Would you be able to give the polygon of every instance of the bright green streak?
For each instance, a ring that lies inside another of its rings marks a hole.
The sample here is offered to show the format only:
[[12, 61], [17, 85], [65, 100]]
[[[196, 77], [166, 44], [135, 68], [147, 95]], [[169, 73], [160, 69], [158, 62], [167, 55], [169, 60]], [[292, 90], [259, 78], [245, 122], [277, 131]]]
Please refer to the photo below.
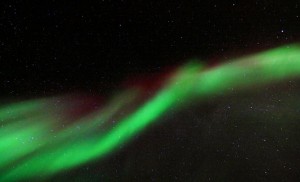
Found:
[[1, 137], [0, 144], [0, 153], [3, 154], [0, 159], [0, 167], [2, 167], [15, 160], [33, 151], [38, 148], [43, 144], [44, 134], [48, 130], [49, 126], [44, 125], [48, 122], [43, 122], [45, 123], [37, 123], [36, 125], [30, 126], [29, 126], [18, 131], [7, 135], [3, 137]]
[[86, 149], [79, 146], [74, 148], [70, 151], [69, 155], [60, 157], [56, 159], [52, 166], [50, 166], [50, 171], [56, 171], [78, 165], [88, 160], [107, 154], [121, 144], [127, 141], [134, 135], [143, 129], [156, 119], [174, 104], [175, 104], [178, 98], [185, 97], [189, 93], [187, 89], [182, 89], [183, 86], [190, 87], [190, 82], [186, 79], [191, 74], [199, 71], [198, 66], [194, 65], [188, 65], [179, 76], [181, 80], [176, 80], [181, 82], [181, 84], [173, 83], [162, 91], [157, 94], [154, 98], [139, 109], [133, 114], [126, 118], [106, 135], [101, 138], [97, 142], [95, 139], [94, 145], [90, 146], [87, 151], [83, 152]]
[[[171, 108], [180, 106], [185, 101], [190, 101], [196, 97], [200, 99], [209, 97], [223, 93], [235, 89], [274, 82], [300, 75], [300, 49], [299, 45], [291, 45], [236, 60], [213, 69], [200, 72], [202, 65], [190, 64], [184, 67], [170, 80], [168, 84], [151, 99], [143, 105], [132, 114], [126, 117], [112, 129], [105, 134], [99, 134], [95, 133], [88, 138], [82, 139], [69, 143], [68, 142], [56, 148], [54, 147], [46, 151], [42, 151], [25, 162], [18, 165], [15, 169], [11, 169], [8, 173], [4, 175], [3, 179], [8, 180], [14, 180], [35, 177], [37, 174], [47, 176], [83, 164], [96, 158], [102, 158], [115, 150], [121, 145], [127, 143], [134, 136], [142, 131], [153, 122], [155, 121]], [[98, 122], [93, 120], [91, 123]]]
[[118, 125], [104, 136], [96, 137], [64, 145], [60, 148], [47, 151], [46, 152], [34, 157], [7, 175], [5, 179], [16, 179], [16, 175], [20, 179], [35, 176], [37, 173], [41, 175], [49, 175], [81, 164], [98, 157], [102, 157], [124, 142], [128, 141], [132, 136], [144, 128], [153, 121], [174, 104], [178, 101], [178, 98], [186, 97], [190, 90], [186, 89], [191, 87], [192, 82], [189, 81], [192, 75], [199, 71], [199, 65], [191, 64], [180, 70], [176, 78], [174, 78], [168, 86], [157, 94], [153, 99], [148, 102], [133, 114], [126, 118]]
[[270, 83], [291, 77], [300, 75], [300, 45], [290, 45], [292, 46], [287, 46], [268, 51], [252, 56], [245, 57], [223, 65], [215, 69], [198, 74], [198, 78], [197, 84], [198, 86], [195, 90], [199, 96], [206, 95], [219, 94], [225, 91], [242, 87], [248, 87], [254, 85]]
[[[44, 146], [45, 145], [55, 147], [61, 147], [58, 145], [66, 145], [63, 143], [74, 141], [77, 138], [89, 134], [106, 121], [114, 114], [118, 112], [124, 105], [129, 103], [137, 92], [132, 90], [123, 93], [114, 98], [101, 112], [90, 115], [80, 120], [68, 128], [57, 133], [51, 132], [53, 128], [48, 124], [54, 124], [56, 119], [49, 120], [52, 116], [46, 112], [42, 112], [40, 106], [46, 106], [46, 104], [43, 100], [39, 100], [19, 103], [20, 104], [13, 104], [3, 109], [2, 108], [3, 113], [7, 113], [4, 118], [10, 121], [3, 123], [0, 128], [0, 153], [5, 154], [0, 159], [0, 168], [3, 167], [9, 163], [14, 161]], [[17, 112], [25, 116], [21, 117], [24, 118], [14, 119], [12, 113], [18, 116]], [[28, 116], [35, 112], [36, 116]], [[92, 119], [97, 122], [87, 122]], [[74, 135], [76, 136], [74, 140]]]

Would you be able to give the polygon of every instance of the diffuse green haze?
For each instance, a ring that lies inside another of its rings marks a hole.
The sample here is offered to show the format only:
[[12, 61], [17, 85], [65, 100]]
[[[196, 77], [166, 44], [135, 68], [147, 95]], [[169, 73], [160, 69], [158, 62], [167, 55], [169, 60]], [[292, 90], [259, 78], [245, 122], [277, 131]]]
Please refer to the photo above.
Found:
[[[33, 161], [35, 157], [38, 157], [38, 162], [34, 162], [29, 169], [28, 172], [35, 175], [34, 172], [34, 166], [37, 167], [36, 171], [41, 171], [41, 169], [51, 163], [53, 159], [65, 151], [59, 150], [56, 156], [53, 156], [57, 149], [69, 150], [75, 144], [79, 143], [77, 140], [90, 135], [98, 128], [107, 121], [115, 114], [132, 101], [136, 97], [137, 91], [135, 90], [129, 90], [112, 98], [112, 100], [108, 102], [106, 106], [99, 111], [80, 119], [64, 129], [54, 132], [53, 133], [55, 127], [48, 126], [50, 124], [54, 125], [58, 121], [50, 120], [51, 116], [35, 117], [13, 122], [8, 126], [0, 129], [0, 134], [1, 138], [0, 145], [0, 152], [7, 153], [5, 157], [0, 158], [0, 168], [4, 166], [9, 162], [12, 162], [35, 150], [35, 153], [40, 153], [46, 155], [41, 161], [40, 158], [43, 155], [33, 156], [31, 161], [25, 161], [26, 166]], [[16, 178], [12, 178], [9, 180], [16, 180]], [[14, 150], [20, 148], [22, 150]], [[22, 180], [22, 176], [18, 178]]]
[[[45, 119], [45, 118], [40, 120], [36, 120], [38, 122], [35, 124], [30, 125], [17, 130], [11, 131], [6, 134], [7, 135], [1, 136], [0, 145], [0, 153], [3, 154], [0, 159], [0, 168], [8, 164], [8, 163], [18, 159], [27, 154], [35, 150], [41, 146], [47, 138], [46, 139], [45, 133], [47, 133], [50, 127], [51, 121]], [[36, 119], [34, 117], [33, 120], [35, 120]]]
[[0, 107], [0, 123], [4, 123], [6, 121], [19, 119], [18, 118], [24, 119], [21, 117], [23, 117], [29, 113], [38, 111], [40, 109], [45, 105], [45, 102], [41, 102], [43, 101], [41, 100], [36, 99], [38, 100], [22, 101], [24, 102], [10, 104], [3, 106]]
[[[80, 139], [75, 142], [66, 142], [58, 148], [56, 147], [51, 148], [47, 151], [33, 157], [30, 160], [26, 161], [17, 168], [6, 175], [6, 179], [16, 179], [16, 175], [19, 179], [33, 177], [37, 174], [46, 176], [62, 170], [63, 169], [67, 169], [81, 164], [97, 157], [102, 157], [104, 156], [122, 143], [128, 141], [130, 137], [148, 125], [152, 121], [158, 117], [180, 98], [185, 96], [191, 91], [182, 88], [186, 88], [191, 87], [192, 82], [189, 82], [190, 76], [199, 71], [199, 65], [194, 64], [190, 64], [177, 72], [175, 79], [171, 80], [170, 83], [151, 100], [145, 104], [134, 113], [123, 120], [111, 130], [104, 135], [101, 133], [89, 138]], [[97, 121], [89, 121], [92, 123]]]
[[238, 59], [220, 66], [214, 69], [208, 70], [204, 72], [199, 73], [197, 83], [197, 88], [194, 89], [199, 96], [204, 95], [209, 95], [221, 93], [224, 93], [224, 91], [243, 87], [249, 87], [255, 85], [266, 84], [280, 81], [284, 79], [289, 78], [300, 75], [300, 45], [289, 45], [289, 46], [285, 46], [258, 54]]
[[[1, 110], [3, 114], [9, 122], [2, 122], [0, 129], [0, 153], [3, 153], [7, 155], [0, 157], [0, 168], [6, 165], [10, 162], [14, 161], [35, 150], [43, 147], [44, 145], [49, 146], [57, 147], [60, 145], [65, 145], [66, 142], [70, 143], [76, 138], [89, 134], [96, 128], [107, 121], [112, 115], [116, 113], [133, 99], [135, 91], [131, 90], [117, 96], [100, 111], [81, 119], [65, 129], [54, 132], [56, 123], [60, 119], [52, 117], [52, 113], [56, 111], [49, 112], [51, 108], [49, 106], [51, 102], [41, 99], [29, 102], [24, 102], [17, 104], [12, 104]], [[24, 115], [23, 118], [16, 119], [12, 114], [19, 116], [18, 113]], [[96, 121], [92, 123], [87, 121], [92, 119]], [[47, 111], [45, 106], [48, 104]], [[30, 116], [29, 115], [34, 113], [34, 115]], [[20, 149], [22, 150], [15, 150]]]
[[[79, 137], [71, 142], [66, 142], [69, 140], [62, 140], [63, 142], [58, 144], [54, 143], [45, 149], [39, 151], [22, 162], [15, 164], [16, 168], [6, 169], [5, 173], [1, 173], [3, 180], [14, 180], [52, 175], [58, 172], [72, 168], [97, 158], [102, 158], [114, 151], [121, 145], [125, 144], [134, 136], [138, 134], [159, 118], [171, 108], [185, 105], [183, 101], [191, 101], [195, 98], [201, 99], [201, 97], [207, 98], [211, 96], [226, 92], [231, 89], [238, 89], [245, 87], [270, 83], [297, 76], [300, 76], [300, 49], [299, 45], [289, 45], [254, 55], [235, 60], [211, 69], [204, 69], [203, 65], [195, 63], [188, 64], [179, 69], [166, 83], [167, 84], [151, 98], [130, 115], [126, 116], [113, 127], [104, 133], [98, 133], [93, 128], [104, 121], [108, 121], [112, 114], [120, 111], [122, 103], [118, 107], [118, 101], [112, 102], [113, 104], [100, 112], [99, 117], [85, 118], [81, 119], [79, 123], [84, 129], [83, 133], [78, 133]], [[69, 131], [75, 131], [74, 125], [56, 135], [59, 138], [69, 138], [76, 137], [77, 133]], [[32, 133], [38, 133], [43, 130], [37, 124], [35, 128], [31, 126], [24, 130], [24, 135], [28, 136]], [[4, 144], [12, 142], [12, 146], [14, 146], [13, 141], [8, 140], [0, 143], [0, 152], [2, 143]], [[3, 108], [0, 112], [0, 117], [7, 118], [4, 111]], [[121, 97], [119, 103], [125, 102]], [[131, 103], [130, 99], [124, 103]], [[16, 116], [19, 113], [15, 112]]]
[[64, 138], [73, 137], [74, 139], [74, 134], [77, 136], [81, 136], [95, 131], [96, 130], [111, 119], [112, 117], [134, 101], [138, 95], [138, 90], [131, 89], [126, 91], [125, 91], [120, 94], [113, 97], [106, 105], [106, 106], [95, 112], [79, 119], [79, 120], [73, 123], [72, 125], [61, 131], [57, 134], [57, 138], [61, 138], [66, 139]]

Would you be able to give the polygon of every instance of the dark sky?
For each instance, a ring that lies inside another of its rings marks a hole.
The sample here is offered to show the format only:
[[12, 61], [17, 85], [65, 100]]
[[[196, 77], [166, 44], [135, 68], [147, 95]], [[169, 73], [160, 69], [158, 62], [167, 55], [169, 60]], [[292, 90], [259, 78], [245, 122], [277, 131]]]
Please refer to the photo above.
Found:
[[[286, 44], [300, 41], [300, 1], [284, 0], [246, 0], [242, 1], [232, 0], [185, 0], [179, 1], [147, 0], [126, 1], [110, 0], [73, 0], [69, 1], [65, 0], [0, 0], [0, 105], [7, 98], [29, 98], [77, 92], [99, 95], [111, 95], [128, 78], [135, 79], [149, 77], [146, 81], [154, 79], [153, 75], [185, 63], [190, 58], [198, 58], [213, 64], [246, 54]], [[238, 92], [226, 97], [186, 108], [179, 112], [171, 110], [161, 121], [162, 125], [150, 128], [117, 154], [98, 163], [97, 161], [54, 176], [49, 181], [118, 181], [193, 181], [197, 180], [232, 181], [290, 181], [299, 176], [300, 161], [299, 157], [300, 143], [299, 105], [297, 101], [299, 91], [298, 82], [290, 81], [277, 89], [273, 87], [250, 90], [247, 94]]]
[[186, 59], [195, 57], [207, 60], [215, 59], [224, 60], [229, 57], [236, 56], [280, 45], [300, 41], [300, 3], [295, 3], [291, 1], [270, 1], [266, 0], [244, 1], [219, 1], [215, 0], [205, 1], [119, 1], [100, 0], [92, 1], [80, 1], [76, 0], [68, 1], [55, 0], [49, 1], [34, 1], [12, 0], [10, 1], [1, 1], [0, 10], [0, 83], [1, 96], [7, 97], [47, 95], [76, 91], [95, 92], [104, 94], [117, 87], [128, 75], [150, 74], [162, 72], [163, 68], [182, 64]]

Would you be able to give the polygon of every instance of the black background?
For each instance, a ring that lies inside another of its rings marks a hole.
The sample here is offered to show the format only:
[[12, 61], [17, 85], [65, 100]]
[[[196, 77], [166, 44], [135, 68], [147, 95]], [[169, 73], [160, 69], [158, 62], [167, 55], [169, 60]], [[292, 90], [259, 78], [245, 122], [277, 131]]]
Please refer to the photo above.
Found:
[[300, 22], [299, 3], [290, 1], [185, 1], [110, 1], [106, 0], [88, 1], [80, 1], [76, 0], [68, 1], [31, 1], [13, 0], [11, 1], [1, 1], [0, 38], [0, 81], [1, 93], [2, 97], [31, 96], [29, 97], [66, 93], [77, 91], [90, 92], [98, 94], [104, 94], [117, 87], [129, 75], [147, 74], [162, 72], [164, 67], [169, 66], [180, 65], [188, 59], [196, 57], [206, 61], [214, 59], [221, 61], [226, 61], [226, 59], [287, 43], [297, 42], [299, 38]]
[[[117, 90], [124, 79], [137, 77], [141, 74], [150, 75], [163, 72], [165, 67], [180, 65], [192, 58], [198, 58], [212, 64], [250, 53], [290, 43], [298, 42], [300, 38], [300, 3], [292, 1], [270, 1], [266, 0], [242, 1], [223, 0], [197, 1], [111, 1], [107, 0], [85, 1], [72, 0], [32, 1], [13, 0], [1, 1], [0, 34], [0, 94], [2, 98], [28, 98], [78, 92], [100, 95], [109, 95], [112, 90]], [[51, 177], [49, 181], [179, 181], [290, 181], [299, 178], [300, 161], [299, 156], [299, 111], [297, 103], [290, 102], [298, 98], [299, 89], [296, 82], [290, 80], [286, 85], [282, 85], [277, 88], [269, 87], [242, 93], [233, 94], [229, 97], [187, 108], [181, 112], [171, 112], [159, 121], [163, 125], [151, 128], [118, 152], [101, 161], [96, 161]]]

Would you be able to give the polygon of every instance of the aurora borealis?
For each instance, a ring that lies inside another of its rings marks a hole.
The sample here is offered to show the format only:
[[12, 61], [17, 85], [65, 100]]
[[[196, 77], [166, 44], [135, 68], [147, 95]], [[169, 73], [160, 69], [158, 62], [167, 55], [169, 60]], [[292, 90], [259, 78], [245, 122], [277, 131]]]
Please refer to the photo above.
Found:
[[[148, 127], [157, 123], [161, 117], [168, 114], [171, 109], [178, 111], [192, 103], [217, 97], [222, 94], [230, 94], [230, 90], [246, 90], [252, 87], [263, 87], [269, 84], [286, 81], [288, 79], [300, 77], [300, 44], [291, 44], [259, 53], [227, 61], [214, 67], [207, 66], [199, 60], [190, 61], [178, 68], [166, 79], [161, 87], [157, 87], [154, 94], [143, 99], [143, 90], [136, 87], [123, 90], [105, 100], [103, 106], [77, 118], [67, 117], [68, 113], [73, 107], [72, 102], [64, 96], [51, 97], [1, 104], [0, 111], [0, 120], [1, 124], [0, 133], [0, 153], [6, 153], [0, 157], [0, 180], [16, 181], [17, 180], [47, 178], [64, 171], [72, 169], [92, 161], [98, 161], [100, 164], [102, 159], [112, 155], [120, 148], [131, 142], [135, 136], [142, 134]], [[167, 125], [172, 123], [163, 123]]]

